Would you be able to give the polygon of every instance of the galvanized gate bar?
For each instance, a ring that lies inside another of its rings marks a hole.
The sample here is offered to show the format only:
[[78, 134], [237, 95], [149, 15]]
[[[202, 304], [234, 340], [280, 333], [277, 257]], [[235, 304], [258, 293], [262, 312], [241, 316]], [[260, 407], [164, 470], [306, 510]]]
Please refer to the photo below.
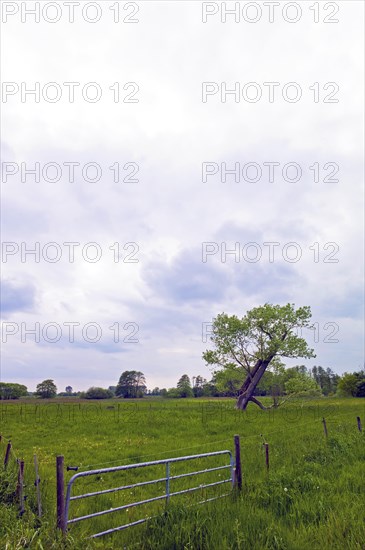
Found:
[[[105, 490], [88, 493], [83, 494], [70, 497], [70, 501], [109, 493], [113, 492], [117, 492], [123, 490], [143, 486], [160, 482], [164, 482], [168, 479], [166, 477], [158, 479], [144, 482], [138, 483]], [[173, 476], [169, 476], [170, 481], [171, 480], [186, 477], [208, 472], [230, 468], [230, 465], [221, 466], [202, 470]]]
[[124, 509], [128, 509], [145, 503], [153, 502], [159, 500], [166, 499], [166, 494], [129, 504], [124, 505], [119, 507], [113, 508], [90, 514], [84, 516], [80, 516], [67, 521], [68, 525], [74, 523], [84, 520], [116, 512]]
[[132, 522], [131, 523], [107, 530], [98, 533], [91, 536], [89, 537], [92, 538], [97, 538], [114, 532], [123, 530], [129, 527], [144, 523], [149, 520], [152, 519], [159, 517], [156, 515], [157, 516], [153, 516]]
[[128, 485], [123, 486], [89, 493], [87, 493], [70, 497], [70, 501], [76, 500], [78, 499], [90, 497], [98, 495], [107, 494], [107, 493], [116, 492], [127, 489], [133, 488], [139, 486], [143, 486], [152, 484], [160, 482], [165, 482], [167, 478], [165, 477], [159, 479]]
[[[161, 500], [165, 500], [167, 505], [171, 497], [231, 482], [233, 486], [233, 460], [231, 451], [227, 450], [205, 453], [183, 457], [172, 458], [147, 462], [88, 471], [77, 473], [70, 479], [67, 488], [65, 511], [65, 516], [66, 526], [77, 522], [134, 507], [144, 504]], [[69, 511], [70, 501], [123, 490], [152, 484], [161, 482], [165, 482], [165, 494], [155, 497], [113, 508], [78, 517], [69, 520]], [[166, 477], [105, 490], [88, 493], [71, 497], [71, 492], [74, 482], [79, 478], [89, 476], [128, 470], [156, 465], [166, 465]], [[228, 453], [230, 461], [229, 465], [226, 465], [173, 476], [170, 475], [170, 464], [173, 463], [196, 459], [223, 455]], [[230, 468], [230, 478], [223, 480], [190, 488], [180, 491], [170, 492], [170, 484], [171, 480], [202, 474], [203, 473]], [[95, 534], [90, 538], [94, 538], [117, 531], [119, 531], [131, 526], [140, 524], [152, 518], [148, 517], [130, 523]], [[201, 501], [199, 504], [220, 498], [228, 495], [226, 494]]]
[[190, 488], [181, 491], [170, 493], [168, 492], [164, 495], [159, 496], [125, 505], [119, 507], [101, 511], [68, 520], [69, 524], [78, 522], [87, 519], [100, 516], [130, 508], [143, 504], [159, 500], [165, 499], [168, 501], [170, 497], [186, 493], [191, 492], [208, 487], [214, 486], [229, 482], [231, 481], [231, 478], [227, 479], [216, 482], [210, 484], [200, 485], [198, 487]]
[[207, 457], [228, 454], [232, 457], [232, 454], [230, 450], [224, 450], [220, 451], [216, 451], [211, 453], [204, 453], [202, 454], [179, 457], [164, 459], [153, 461], [137, 463], [107, 468], [93, 470], [89, 470], [75, 474], [70, 480], [68, 485], [72, 484], [77, 478], [86, 476], [113, 472], [123, 470], [135, 469], [135, 468], [151, 466], [155, 465], [164, 464], [167, 462], [178, 462]]
[[[97, 538], [114, 532], [123, 530], [129, 527], [144, 523], [149, 520], [154, 519], [161, 516], [155, 515], [154, 516], [150, 516], [130, 523], [119, 527], [103, 531], [93, 535], [89, 537], [92, 538]], [[206, 502], [210, 502], [226, 496], [228, 496], [232, 493], [226, 493], [219, 496], [210, 498], [199, 502], [198, 501], [197, 505], [205, 504]], [[188, 505], [189, 508], [192, 505]]]

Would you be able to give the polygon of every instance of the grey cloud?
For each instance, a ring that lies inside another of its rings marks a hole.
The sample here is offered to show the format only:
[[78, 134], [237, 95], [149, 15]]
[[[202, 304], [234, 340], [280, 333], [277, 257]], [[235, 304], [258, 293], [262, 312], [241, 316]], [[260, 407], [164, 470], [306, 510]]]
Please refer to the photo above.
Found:
[[36, 289], [32, 284], [26, 283], [18, 283], [8, 280], [4, 280], [1, 285], [1, 312], [6, 315], [7, 314], [21, 311], [26, 312], [33, 311], [35, 307]]

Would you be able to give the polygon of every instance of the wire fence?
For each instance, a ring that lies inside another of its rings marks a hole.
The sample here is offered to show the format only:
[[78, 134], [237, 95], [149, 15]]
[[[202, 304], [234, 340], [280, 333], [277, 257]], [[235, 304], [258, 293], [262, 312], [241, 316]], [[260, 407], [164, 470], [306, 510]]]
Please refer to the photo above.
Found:
[[[28, 458], [27, 462], [20, 458], [9, 440], [0, 434], [0, 465], [3, 469], [0, 488], [8, 502], [18, 507], [20, 518], [28, 508], [39, 517], [48, 513], [54, 514], [56, 507], [56, 496], [59, 490], [59, 479], [57, 478], [55, 457], [43, 459], [38, 459], [37, 455], [33, 455], [33, 462]], [[263, 472], [267, 472], [274, 467], [271, 454], [275, 447], [271, 442], [277, 437], [286, 445], [290, 445], [293, 441], [297, 441], [301, 428], [308, 428], [308, 421], [300, 423], [294, 423], [278, 430], [265, 429], [265, 433], [250, 433], [240, 436], [240, 446], [244, 458], [258, 451], [257, 472], [260, 467]], [[166, 457], [172, 460], [176, 460], [176, 453], [180, 456], [187, 453], [196, 454], [206, 451], [219, 451], [223, 448], [232, 450], [234, 448], [232, 436], [195, 444], [142, 455], [133, 456], [83, 465], [82, 471], [106, 467], [110, 468], [116, 464], [122, 471], [127, 464], [146, 462], [148, 458], [157, 461], [166, 461]], [[318, 418], [312, 420], [325, 441], [333, 435], [345, 431], [353, 433], [363, 434], [363, 430], [360, 417], [353, 412], [347, 412], [333, 416]], [[82, 486], [82, 491], [100, 493], [100, 486], [104, 482], [96, 477], [91, 481], [85, 480]], [[133, 482], [129, 482], [131, 486], [148, 485], [149, 481], [144, 481], [137, 477]], [[83, 513], [87, 514], [85, 505], [75, 509], [76, 513]], [[77, 471], [82, 468], [77, 465], [67, 467], [67, 471]], [[177, 472], [176, 477], [185, 477], [181, 473]], [[48, 474], [41, 479], [40, 472]], [[180, 487], [181, 492], [187, 491], [185, 487]], [[96, 512], [92, 509], [90, 517]]]

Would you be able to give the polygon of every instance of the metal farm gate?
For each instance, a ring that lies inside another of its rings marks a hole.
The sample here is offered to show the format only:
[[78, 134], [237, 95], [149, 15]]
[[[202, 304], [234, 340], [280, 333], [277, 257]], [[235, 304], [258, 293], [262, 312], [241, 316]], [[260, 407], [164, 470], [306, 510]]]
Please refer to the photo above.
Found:
[[[171, 497], [200, 490], [206, 488], [230, 483], [232, 489], [234, 480], [234, 465], [231, 451], [227, 450], [194, 455], [140, 463], [108, 468], [86, 471], [78, 473], [72, 476], [67, 486], [65, 509], [65, 524], [66, 528], [71, 525], [81, 521], [135, 507], [151, 502], [162, 500], [168, 503]], [[155, 497], [130, 503], [120, 506], [69, 519], [70, 511], [70, 503], [74, 501], [108, 493], [115, 493], [121, 491], [158, 483], [165, 482], [165, 490], [163, 494]], [[161, 478], [93, 492], [72, 496], [71, 493], [75, 483], [79, 479], [88, 476], [94, 476], [116, 472], [142, 468], [146, 468], [157, 465], [165, 465], [165, 477]], [[174, 463], [195, 460], [220, 455], [228, 455], [229, 463], [221, 466], [175, 475], [170, 475], [170, 465]], [[170, 485], [173, 480], [194, 476], [224, 469], [229, 469], [229, 477], [226, 479], [200, 485], [177, 491], [171, 491]], [[151, 516], [91, 535], [91, 538], [96, 538], [143, 523], [156, 516]], [[224, 494], [203, 500], [199, 504], [229, 495], [231, 490]]]

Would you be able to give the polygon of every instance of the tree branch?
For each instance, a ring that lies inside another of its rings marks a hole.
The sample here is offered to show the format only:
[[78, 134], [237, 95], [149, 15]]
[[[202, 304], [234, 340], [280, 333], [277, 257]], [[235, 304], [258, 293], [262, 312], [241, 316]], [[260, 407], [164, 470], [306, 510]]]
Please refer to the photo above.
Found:
[[270, 339], [271, 341], [273, 337], [272, 337], [271, 333], [265, 330], [262, 326], [258, 325], [260, 330], [266, 334]]

